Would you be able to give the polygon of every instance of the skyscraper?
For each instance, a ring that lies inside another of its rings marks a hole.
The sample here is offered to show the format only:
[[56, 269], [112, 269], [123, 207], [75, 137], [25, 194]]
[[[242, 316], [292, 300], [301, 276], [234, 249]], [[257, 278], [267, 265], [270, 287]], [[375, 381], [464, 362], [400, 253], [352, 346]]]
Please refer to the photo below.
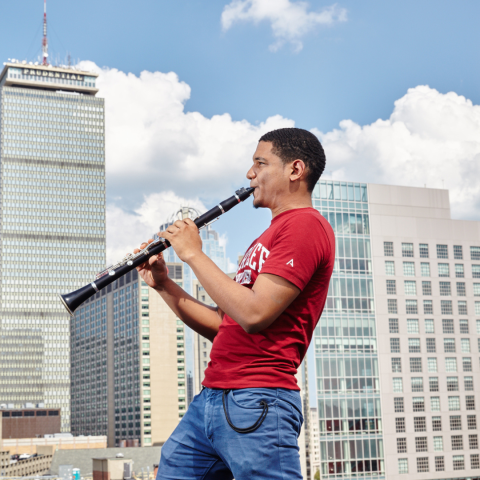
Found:
[[46, 407], [60, 407], [62, 412], [62, 431], [70, 431], [70, 373], [69, 318], [56, 296], [58, 292], [71, 291], [86, 283], [105, 263], [105, 166], [104, 143], [104, 100], [96, 97], [96, 74], [46, 65], [6, 63], [0, 75], [0, 157], [1, 179], [0, 205], [1, 213], [0, 229], [1, 287], [0, 320], [0, 402], [20, 406], [25, 403], [44, 403]]
[[315, 340], [321, 478], [387, 478], [441, 479], [480, 478], [477, 416], [480, 386], [480, 222], [451, 220], [448, 191], [444, 190], [326, 181], [319, 181], [313, 193], [314, 206], [331, 222], [336, 234], [336, 260], [326, 306], [315, 332]]

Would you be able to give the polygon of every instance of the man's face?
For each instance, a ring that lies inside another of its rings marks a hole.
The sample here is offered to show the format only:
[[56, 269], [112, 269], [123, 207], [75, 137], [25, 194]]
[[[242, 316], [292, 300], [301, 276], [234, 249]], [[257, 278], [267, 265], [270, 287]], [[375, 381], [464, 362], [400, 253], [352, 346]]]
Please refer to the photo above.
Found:
[[253, 204], [254, 208], [272, 208], [276, 206], [278, 198], [288, 191], [290, 181], [289, 179], [290, 175], [288, 165], [285, 165], [280, 158], [272, 152], [272, 143], [261, 141], [258, 145], [253, 157], [253, 165], [247, 173], [247, 177], [250, 181], [250, 186], [255, 188]]

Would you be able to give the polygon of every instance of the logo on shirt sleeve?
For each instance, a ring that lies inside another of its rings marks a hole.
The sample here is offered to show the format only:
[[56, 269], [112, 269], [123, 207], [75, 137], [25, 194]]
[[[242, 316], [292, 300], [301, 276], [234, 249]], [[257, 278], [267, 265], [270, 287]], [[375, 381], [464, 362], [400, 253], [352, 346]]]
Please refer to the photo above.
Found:
[[290, 265], [292, 266], [290, 267], [294, 267], [293, 258], [288, 262], [285, 264]]

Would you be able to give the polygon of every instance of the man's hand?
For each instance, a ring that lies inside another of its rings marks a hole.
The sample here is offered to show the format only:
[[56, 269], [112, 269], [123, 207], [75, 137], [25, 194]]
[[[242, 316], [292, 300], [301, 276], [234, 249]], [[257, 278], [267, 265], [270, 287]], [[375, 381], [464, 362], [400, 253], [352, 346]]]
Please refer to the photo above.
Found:
[[187, 263], [197, 255], [202, 254], [202, 242], [200, 237], [198, 228], [192, 220], [187, 218], [183, 220], [178, 220], [167, 228], [165, 232], [159, 232], [158, 235], [168, 240], [174, 249], [177, 255], [182, 261]]
[[[151, 257], [143, 264], [136, 268], [142, 279], [153, 289], [160, 289], [168, 279], [168, 270], [163, 257], [163, 253]], [[133, 253], [137, 253], [148, 245], [154, 241], [151, 239], [141, 244], [140, 249], [135, 249]]]

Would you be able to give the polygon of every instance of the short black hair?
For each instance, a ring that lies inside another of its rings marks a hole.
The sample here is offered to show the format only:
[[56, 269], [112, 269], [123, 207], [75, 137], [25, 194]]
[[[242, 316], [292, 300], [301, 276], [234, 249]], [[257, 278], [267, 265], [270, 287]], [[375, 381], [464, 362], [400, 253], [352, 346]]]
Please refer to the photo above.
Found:
[[306, 178], [308, 190], [311, 192], [323, 172], [325, 168], [326, 159], [323, 147], [317, 137], [309, 131], [298, 128], [283, 128], [268, 132], [261, 137], [259, 141], [271, 142], [273, 146], [272, 151], [274, 154], [281, 158], [284, 164], [290, 163], [297, 159], [301, 160], [305, 163], [307, 172]]

